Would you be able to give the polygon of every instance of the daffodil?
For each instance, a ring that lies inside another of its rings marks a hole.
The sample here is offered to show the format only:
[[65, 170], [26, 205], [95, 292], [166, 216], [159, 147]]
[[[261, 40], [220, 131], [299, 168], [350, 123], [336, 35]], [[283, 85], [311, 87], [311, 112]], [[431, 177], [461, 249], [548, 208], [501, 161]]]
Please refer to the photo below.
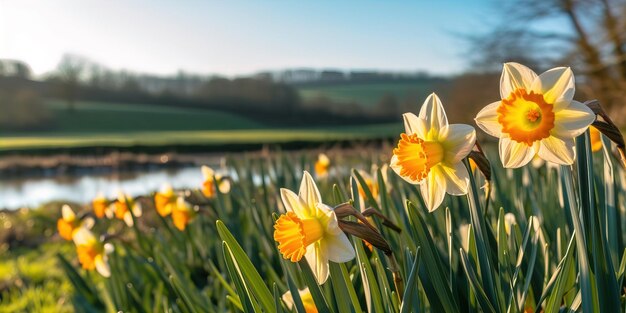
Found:
[[582, 134], [595, 119], [595, 115], [588, 107], [581, 103], [573, 100], [575, 91], [573, 74], [570, 68], [561, 67], [552, 69], [538, 75], [530, 69], [518, 63], [505, 63], [503, 69], [500, 85], [501, 100], [488, 105], [479, 112], [475, 119], [479, 127], [489, 134], [499, 138], [499, 154], [504, 167], [515, 168], [523, 166], [530, 162], [535, 154], [547, 161], [564, 165], [572, 164], [575, 158], [574, 137]]
[[443, 200], [446, 193], [453, 195], [462, 195], [467, 193], [469, 182], [469, 173], [461, 161], [470, 153], [475, 143], [476, 134], [473, 127], [463, 124], [449, 124], [441, 102], [437, 96], [433, 93], [426, 99], [419, 112], [419, 116], [409, 113], [403, 114], [406, 133], [402, 134], [397, 147], [393, 151], [390, 167], [400, 176], [409, 183], [419, 185], [421, 194], [429, 211], [433, 211], [439, 207]]
[[[118, 197], [114, 204], [115, 217], [122, 220], [129, 226], [133, 226], [133, 220], [132, 215], [138, 217], [142, 215], [142, 210], [141, 205], [137, 202], [130, 196], [126, 195], [122, 192], [119, 192]], [[132, 209], [132, 214], [129, 208]]]
[[173, 222], [176, 228], [180, 230], [180, 231], [184, 231], [186, 227], [189, 223], [196, 215], [196, 213], [191, 207], [184, 199], [183, 197], [178, 197], [176, 203], [172, 207], [171, 213]]
[[109, 243], [103, 243], [89, 230], [81, 226], [76, 232], [73, 239], [77, 250], [78, 259], [83, 269], [90, 270], [96, 269], [103, 277], [110, 277], [110, 268], [108, 262], [108, 256], [113, 250], [113, 246]]
[[[221, 174], [217, 173], [211, 168], [203, 165], [201, 169], [204, 177], [204, 181], [202, 191], [205, 196], [209, 198], [215, 197], [218, 189], [222, 193], [228, 193], [231, 187], [229, 179], [228, 179]], [[216, 189], [215, 182], [217, 182], [217, 187]]]
[[326, 154], [322, 153], [320, 153], [314, 166], [315, 172], [317, 178], [324, 178], [328, 176], [330, 164], [330, 160]]
[[89, 229], [93, 226], [94, 222], [92, 218], [86, 218], [82, 220], [78, 218], [73, 210], [67, 205], [62, 205], [62, 216], [57, 222], [57, 227], [59, 234], [63, 239], [68, 240], [72, 240], [74, 234], [79, 228], [84, 227]]
[[94, 200], [92, 201], [92, 205], [94, 213], [98, 218], [103, 218], [108, 212], [110, 203], [109, 202], [102, 194], [103, 193], [98, 193], [98, 194]]
[[602, 150], [603, 145], [602, 138], [602, 133], [596, 128], [592, 126], [591, 125], [589, 129], [590, 131], [590, 136], [591, 146], [592, 152], [596, 152]]
[[[378, 199], [381, 192], [386, 192], [381, 190], [378, 181], [378, 167], [375, 165], [372, 166], [371, 174], [363, 170], [359, 170], [359, 173], [365, 182], [372, 195], [374, 199]], [[387, 175], [388, 165], [384, 164], [381, 168], [381, 172], [382, 178], [385, 183], [385, 186], [388, 186], [387, 181]], [[366, 197], [365, 191], [359, 183], [358, 189], [359, 193], [362, 198]]]
[[168, 215], [172, 212], [172, 207], [176, 205], [177, 197], [172, 188], [168, 183], [162, 187], [160, 191], [156, 193], [154, 199], [155, 203], [155, 207], [159, 215], [164, 217]]
[[[306, 313], [317, 313], [318, 311], [316, 307], [313, 299], [308, 287], [302, 290], [299, 290], [299, 295], [303, 305]], [[294, 305], [295, 305], [293, 296], [290, 291], [283, 294], [282, 299], [287, 306], [289, 310], [293, 310]]]
[[287, 212], [279, 217], [274, 226], [274, 238], [278, 243], [278, 248], [284, 258], [296, 263], [305, 257], [319, 284], [323, 284], [327, 279], [329, 274], [329, 260], [338, 263], [347, 262], [355, 257], [355, 252], [346, 235], [339, 227], [336, 214], [330, 207], [322, 203], [321, 196], [317, 187], [310, 174], [305, 171], [302, 180], [298, 195], [287, 189], [281, 189], [281, 198]]

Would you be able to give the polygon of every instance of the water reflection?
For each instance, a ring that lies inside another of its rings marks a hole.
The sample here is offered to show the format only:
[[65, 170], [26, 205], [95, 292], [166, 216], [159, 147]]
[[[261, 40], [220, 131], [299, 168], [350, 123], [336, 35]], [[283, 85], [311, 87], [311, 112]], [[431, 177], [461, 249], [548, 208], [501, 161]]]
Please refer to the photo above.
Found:
[[10, 179], [0, 180], [0, 208], [15, 209], [23, 207], [36, 207], [49, 201], [68, 201], [80, 203], [89, 203], [100, 191], [107, 197], [116, 197], [118, 190], [123, 190], [132, 196], [144, 195], [157, 190], [166, 182], [170, 183], [174, 188], [196, 188], [202, 184], [202, 174], [199, 167], [185, 167], [185, 168], [148, 171], [121, 174], [91, 175], [76, 177], [68, 176], [62, 177], [27, 179]]

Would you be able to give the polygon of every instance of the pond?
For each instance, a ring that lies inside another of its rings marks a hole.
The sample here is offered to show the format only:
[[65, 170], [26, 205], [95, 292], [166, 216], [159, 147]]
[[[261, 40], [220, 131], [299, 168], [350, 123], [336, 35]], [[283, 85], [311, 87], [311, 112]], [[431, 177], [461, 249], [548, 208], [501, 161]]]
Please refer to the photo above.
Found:
[[16, 178], [0, 179], [0, 208], [9, 209], [18, 209], [24, 207], [34, 208], [50, 201], [64, 201], [80, 203], [90, 203], [100, 192], [106, 197], [114, 198], [121, 189], [132, 196], [144, 195], [159, 190], [163, 184], [168, 183], [174, 188], [198, 188], [203, 182], [202, 174], [199, 166], [185, 166], [187, 167], [137, 171], [117, 173], [113, 172], [105, 174], [97, 173], [78, 176], [62, 176], [31, 178]]

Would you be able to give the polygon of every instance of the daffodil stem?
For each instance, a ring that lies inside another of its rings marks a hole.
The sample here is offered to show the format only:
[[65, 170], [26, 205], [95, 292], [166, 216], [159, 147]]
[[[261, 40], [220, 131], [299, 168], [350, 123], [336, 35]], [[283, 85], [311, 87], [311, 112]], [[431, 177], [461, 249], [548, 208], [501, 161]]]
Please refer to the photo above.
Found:
[[396, 260], [394, 255], [392, 253], [388, 255], [386, 255], [386, 256], [389, 262], [389, 269], [392, 273], [393, 278], [394, 282], [394, 285], [399, 302], [400, 303], [402, 302], [402, 298], [404, 293], [404, 283], [399, 270], [399, 266]]

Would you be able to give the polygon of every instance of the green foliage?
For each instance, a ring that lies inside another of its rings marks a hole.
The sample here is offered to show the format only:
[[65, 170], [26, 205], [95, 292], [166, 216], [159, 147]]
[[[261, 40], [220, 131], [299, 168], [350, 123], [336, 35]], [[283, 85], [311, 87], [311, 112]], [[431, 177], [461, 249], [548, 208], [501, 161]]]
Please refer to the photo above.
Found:
[[[312, 170], [316, 155], [312, 153], [279, 153], [256, 157], [238, 157], [227, 161], [230, 174], [234, 178], [231, 191], [196, 203], [199, 214], [183, 232], [175, 228], [168, 216], [149, 228], [141, 223], [146, 216], [138, 217], [134, 227], [117, 227], [123, 230], [109, 241], [117, 248], [110, 256], [111, 278], [105, 278], [77, 267], [73, 251], [58, 259], [73, 287], [72, 306], [77, 312], [95, 309], [130, 312], [222, 312], [227, 311], [260, 312], [304, 312], [305, 303], [298, 291], [308, 287], [313, 301], [321, 312], [542, 312], [553, 313], [571, 310], [618, 312], [624, 308], [623, 292], [626, 261], [623, 233], [618, 231], [626, 220], [625, 201], [602, 202], [608, 195], [617, 199], [624, 198], [624, 171], [609, 154], [591, 153], [583, 140], [579, 140], [578, 163], [577, 168], [545, 166], [505, 170], [494, 164], [490, 188], [481, 188], [485, 182], [479, 173], [473, 173], [469, 196], [462, 197], [446, 196], [443, 206], [431, 214], [426, 210], [416, 189], [390, 171], [388, 180], [384, 180], [379, 169], [377, 192], [356, 169], [369, 171], [372, 164], [378, 165], [388, 152], [352, 155], [347, 153], [330, 154], [333, 165], [330, 177], [317, 179], [325, 203], [335, 205], [349, 201], [357, 209], [374, 208], [389, 219], [385, 221], [375, 215], [368, 217], [392, 248], [391, 257], [376, 249], [370, 250], [359, 237], [351, 237], [357, 258], [342, 264], [330, 263], [330, 279], [318, 287], [306, 261], [293, 263], [280, 256], [273, 238], [273, 223], [284, 209], [280, 199], [280, 188], [297, 189], [303, 170]], [[395, 262], [404, 285], [402, 290], [390, 270]], [[282, 295], [289, 290], [294, 300], [293, 307], [283, 301]], [[613, 174], [609, 180], [603, 170], [608, 163]], [[607, 214], [616, 219], [614, 226], [608, 226]], [[145, 211], [153, 210], [149, 200], [143, 202]], [[389, 223], [398, 225], [400, 233], [388, 227]], [[191, 199], [200, 193], [196, 190], [190, 190]]]

